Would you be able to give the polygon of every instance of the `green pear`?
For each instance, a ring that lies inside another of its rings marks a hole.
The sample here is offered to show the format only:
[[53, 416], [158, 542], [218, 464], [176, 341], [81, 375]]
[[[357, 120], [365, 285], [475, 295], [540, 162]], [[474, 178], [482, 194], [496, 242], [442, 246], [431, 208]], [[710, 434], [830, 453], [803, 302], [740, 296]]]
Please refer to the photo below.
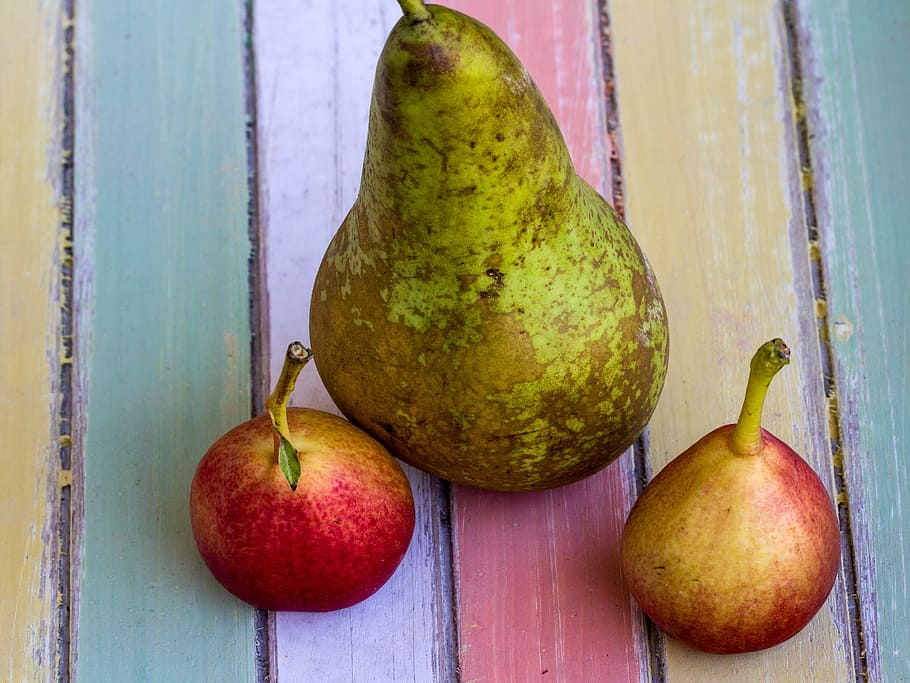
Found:
[[620, 550], [623, 577], [643, 611], [669, 635], [705, 652], [728, 654], [758, 651], [785, 641], [803, 629], [822, 606], [833, 586], [840, 563], [839, 521], [830, 497], [816, 473], [793, 449], [760, 426], [763, 405], [771, 378], [789, 361], [789, 348], [778, 338], [763, 344], [754, 355], [742, 409], [737, 423], [716, 428], [666, 465], [646, 488], [633, 507], [624, 526]]
[[399, 0], [404, 12], [385, 43], [375, 74], [360, 194], [325, 252], [311, 296], [310, 331], [318, 372], [340, 410], [406, 462], [448, 480], [477, 487], [504, 490], [532, 490], [566, 484], [595, 473], [623, 453], [642, 431], [655, 407], [664, 382], [668, 350], [666, 312], [654, 273], [622, 218], [575, 171], [557, 122], [522, 63], [488, 27], [459, 12], [415, 0]]

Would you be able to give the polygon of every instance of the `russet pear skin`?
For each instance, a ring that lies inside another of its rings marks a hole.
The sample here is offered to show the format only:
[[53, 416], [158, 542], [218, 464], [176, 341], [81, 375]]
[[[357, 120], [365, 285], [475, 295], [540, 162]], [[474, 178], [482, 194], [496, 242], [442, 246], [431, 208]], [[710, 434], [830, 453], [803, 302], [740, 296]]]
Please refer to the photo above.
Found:
[[530, 76], [509, 48], [486, 26], [456, 11], [428, 4], [428, 19], [405, 15], [393, 29], [382, 52], [375, 75], [363, 172], [358, 196], [325, 253], [313, 288], [310, 313], [310, 336], [318, 372], [339, 409], [407, 463], [454, 482], [488, 489], [531, 490], [563, 485], [595, 473], [619, 456], [641, 432], [654, 410], [664, 382], [668, 351], [667, 317], [654, 272], [623, 220], [595, 190], [577, 175], [557, 123]]
[[702, 651], [721, 654], [752, 652], [783, 643], [803, 629], [820, 609], [832, 588], [840, 565], [839, 523], [830, 497], [814, 470], [791, 448], [768, 431], [762, 430], [762, 451], [751, 455], [736, 454], [729, 446], [734, 424], [710, 432], [663, 468], [647, 486], [629, 514], [621, 540], [621, 561], [624, 580], [643, 611], [668, 635]]

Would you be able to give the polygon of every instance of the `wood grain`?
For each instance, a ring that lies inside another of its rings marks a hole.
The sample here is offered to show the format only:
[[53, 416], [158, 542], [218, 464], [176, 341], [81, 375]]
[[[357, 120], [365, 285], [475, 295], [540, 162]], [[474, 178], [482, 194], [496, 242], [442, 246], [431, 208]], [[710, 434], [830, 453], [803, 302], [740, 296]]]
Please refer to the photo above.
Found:
[[[849, 516], [844, 547], [856, 557], [809, 628], [782, 646], [754, 655], [713, 658], [668, 641], [649, 652], [643, 618], [621, 584], [616, 554], [622, 522], [632, 500], [630, 455], [583, 483], [536, 494], [498, 494], [454, 487], [408, 468], [418, 507], [418, 528], [406, 560], [386, 588], [360, 606], [329, 615], [274, 614], [270, 680], [343, 682], [640, 681], [853, 681], [866, 670], [872, 683], [910, 680], [910, 638], [903, 622], [910, 599], [906, 454], [910, 429], [910, 282], [908, 97], [910, 6], [904, 1], [778, 0], [638, 0], [442, 0], [490, 24], [517, 52], [553, 107], [580, 173], [607, 195], [612, 186], [608, 99], [597, 13], [608, 10], [618, 99], [625, 212], [663, 287], [671, 322], [670, 376], [649, 433], [650, 464], [655, 471], [713, 426], [736, 419], [751, 353], [767, 337], [784, 336], [795, 358], [771, 387], [765, 425], [799, 450], [834, 492], [842, 471], [847, 485], [837, 498]], [[75, 224], [70, 245], [61, 186], [64, 2], [0, 2], [0, 437], [6, 450], [0, 532], [0, 681], [50, 681], [67, 648], [56, 649], [58, 609], [59, 497], [72, 475], [61, 467], [62, 368], [73, 367], [74, 561], [72, 679], [88, 681], [257, 681], [254, 611], [222, 591], [198, 558], [188, 525], [187, 493], [196, 462], [213, 439], [258, 408], [250, 400], [276, 375], [288, 340], [306, 339], [309, 291], [321, 254], [358, 190], [375, 58], [401, 9], [390, 0], [327, 3], [262, 0], [251, 3], [80, 0], [76, 3]], [[254, 12], [255, 120], [246, 113], [244, 11]], [[292, 403], [334, 409], [312, 365], [300, 380]], [[75, 358], [62, 336], [69, 247], [75, 269]], [[262, 252], [254, 255], [248, 227], [249, 192], [258, 192]], [[256, 122], [258, 187], [250, 188], [245, 133]], [[262, 299], [251, 303], [250, 258], [263, 275]], [[810, 154], [800, 156], [798, 124], [805, 120]], [[263, 358], [253, 358], [254, 334], [264, 338]], [[863, 631], [852, 632], [855, 606]]]
[[[634, 629], [637, 624], [619, 576], [617, 551], [619, 535], [629, 503], [625, 463], [619, 461], [589, 479], [567, 487], [534, 494], [506, 494], [454, 487], [459, 649], [462, 681], [610, 681], [637, 680], [644, 665]], [[579, 174], [609, 197], [609, 154], [599, 36], [593, 3], [509, 2], [497, 3], [463, 0], [450, 5], [479, 19], [495, 30], [522, 60], [552, 108], [565, 137]]]
[[910, 393], [910, 238], [906, 226], [910, 208], [910, 142], [907, 132], [910, 91], [906, 86], [910, 51], [910, 4], [897, 0], [878, 3], [871, 9], [841, 0], [814, 0], [798, 3], [804, 36], [803, 49], [818, 231], [827, 291], [827, 322], [832, 356], [841, 453], [845, 471], [857, 560], [857, 581], [870, 681], [910, 681], [910, 636], [906, 627], [907, 606], [910, 602], [910, 511], [907, 455], [910, 444], [910, 413], [906, 398]]
[[[793, 363], [772, 385], [765, 411], [764, 425], [793, 446], [834, 490], [806, 232], [790, 105], [789, 63], [782, 15], [776, 1], [721, 3], [698, 0], [672, 3], [613, 0], [610, 4], [618, 88], [627, 215], [662, 284], [671, 327], [670, 369], [664, 395], [651, 423], [651, 459], [654, 472], [711, 428], [736, 420], [751, 356], [761, 342], [781, 335], [793, 348]], [[752, 681], [841, 681], [854, 680], [843, 576], [825, 606], [805, 631], [781, 646], [752, 655], [719, 657], [697, 653], [669, 640], [665, 668], [668, 682], [719, 680]]]
[[250, 416], [250, 320], [247, 156], [245, 130], [242, 12], [240, 3], [115, 2], [87, 0], [78, 4], [76, 94], [76, 229], [79, 437], [81, 495], [81, 560], [76, 607], [78, 657], [74, 679], [85, 681], [250, 681], [256, 678], [253, 610], [228, 594], [208, 573], [194, 546], [188, 516], [189, 487], [198, 460], [218, 435]]
[[0, 236], [0, 386], [4, 398], [0, 414], [0, 439], [4, 453], [3, 475], [0, 479], [0, 615], [0, 680], [18, 682], [51, 680], [55, 672], [57, 547], [54, 540], [61, 474], [59, 452], [60, 369], [62, 364], [60, 279], [63, 254], [61, 239], [62, 110], [61, 105], [63, 55], [61, 6], [54, 2], [21, 3], [5, 2], [0, 3]]
[[[285, 347], [295, 337], [307, 341], [310, 291], [325, 248], [356, 196], [365, 147], [368, 110], [377, 58], [388, 33], [401, 14], [397, 5], [387, 0], [363, 0], [341, 4], [276, 1], [255, 3], [255, 32], [260, 196], [268, 288], [268, 328], [272, 381], [277, 378]], [[424, 682], [454, 680], [454, 656], [452, 650], [452, 593], [447, 502], [437, 479], [407, 467], [417, 509], [417, 525], [410, 549], [398, 571], [378, 593], [359, 605], [332, 614], [274, 614], [277, 656], [272, 668], [280, 681]], [[313, 366], [301, 375], [291, 403], [336, 411]]]

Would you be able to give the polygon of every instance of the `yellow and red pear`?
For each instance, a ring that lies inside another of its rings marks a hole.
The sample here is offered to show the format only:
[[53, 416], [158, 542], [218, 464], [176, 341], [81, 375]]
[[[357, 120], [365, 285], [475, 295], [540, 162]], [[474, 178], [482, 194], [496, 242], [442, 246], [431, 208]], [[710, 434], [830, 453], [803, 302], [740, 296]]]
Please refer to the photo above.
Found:
[[822, 606], [833, 586], [840, 562], [839, 522], [830, 496], [816, 473], [791, 447], [761, 427], [762, 407], [771, 378], [789, 361], [789, 348], [778, 338], [763, 344], [752, 360], [747, 390], [738, 423], [716, 428], [666, 465], [646, 488], [628, 515], [621, 541], [621, 562], [624, 579], [640, 607], [665, 633], [700, 650], [715, 653], [741, 653], [765, 649], [789, 639], [805, 627]]

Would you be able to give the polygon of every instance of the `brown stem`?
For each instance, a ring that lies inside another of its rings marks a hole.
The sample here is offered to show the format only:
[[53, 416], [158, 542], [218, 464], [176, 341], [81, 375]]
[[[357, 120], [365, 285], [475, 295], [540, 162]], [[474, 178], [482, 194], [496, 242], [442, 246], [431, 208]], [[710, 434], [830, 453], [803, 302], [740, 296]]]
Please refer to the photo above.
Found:
[[274, 446], [275, 459], [292, 490], [295, 490], [300, 476], [300, 464], [296, 449], [291, 444], [287, 414], [287, 405], [301, 370], [312, 357], [312, 352], [296, 340], [289, 345], [276, 386], [266, 401], [266, 407], [269, 413], [275, 433]]

